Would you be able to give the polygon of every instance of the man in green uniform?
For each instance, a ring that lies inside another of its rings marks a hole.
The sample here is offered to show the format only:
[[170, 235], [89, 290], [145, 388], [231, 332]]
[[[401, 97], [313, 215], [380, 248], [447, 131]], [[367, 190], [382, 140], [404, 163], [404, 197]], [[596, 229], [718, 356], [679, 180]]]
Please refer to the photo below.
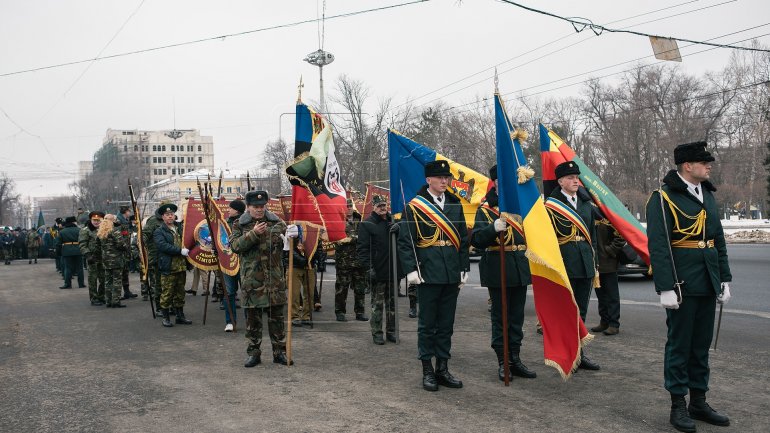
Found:
[[[160, 275], [157, 258], [157, 250], [153, 236], [154, 231], [163, 223], [161, 215], [156, 212], [147, 218], [146, 222], [142, 227], [142, 240], [148, 255], [148, 280], [146, 284], [141, 290], [143, 296], [142, 299], [146, 301], [148, 296], [152, 296], [156, 309], [156, 313], [160, 314], [160, 296], [161, 292]], [[163, 200], [160, 204], [161, 207], [172, 202]]]
[[527, 378], [536, 378], [536, 373], [528, 369], [520, 359], [520, 351], [523, 334], [524, 309], [526, 301], [527, 286], [532, 283], [528, 260], [525, 256], [526, 246], [520, 221], [515, 220], [513, 215], [501, 216], [499, 212], [497, 190], [497, 164], [489, 170], [490, 177], [495, 183], [495, 187], [488, 192], [484, 201], [477, 211], [470, 243], [474, 247], [483, 251], [479, 266], [482, 286], [487, 287], [492, 303], [491, 315], [492, 329], [491, 345], [496, 354], [498, 362], [498, 377], [502, 382], [505, 375], [502, 312], [502, 302], [500, 266], [500, 249], [499, 234], [503, 233], [504, 243], [503, 247], [505, 258], [505, 277], [509, 358], [509, 370], [512, 375]]
[[165, 328], [174, 326], [170, 321], [170, 308], [174, 308], [176, 319], [174, 323], [188, 325], [193, 323], [186, 319], [184, 314], [185, 294], [184, 290], [187, 265], [186, 258], [190, 252], [182, 243], [182, 226], [176, 219], [177, 206], [173, 204], [167, 204], [159, 207], [156, 213], [162, 217], [163, 224], [156, 228], [153, 234], [153, 238], [158, 256], [158, 266], [161, 276], [161, 287], [162, 291], [160, 299], [161, 312], [163, 319], [162, 324]]
[[346, 237], [340, 241], [335, 250], [336, 283], [335, 288], [335, 313], [337, 321], [346, 322], [346, 306], [349, 288], [353, 290], [354, 297], [354, 311], [356, 320], [363, 321], [369, 320], [365, 315], [365, 294], [368, 282], [367, 274], [358, 259], [357, 254], [358, 228], [361, 222], [361, 215], [354, 209], [352, 200], [347, 199], [347, 219], [345, 229]]
[[[579, 311], [581, 319], [585, 322], [591, 291], [594, 284], [594, 277], [598, 278], [597, 271], [595, 220], [596, 212], [590, 198], [585, 190], [580, 190], [579, 169], [576, 163], [568, 161], [557, 166], [554, 171], [560, 188], [554, 188], [546, 202], [546, 207], [557, 237], [561, 253]], [[581, 359], [578, 369], [599, 370], [600, 366], [586, 356], [585, 351], [581, 349]]]
[[285, 353], [286, 339], [283, 309], [287, 302], [285, 273], [282, 265], [283, 251], [289, 251], [289, 237], [298, 237], [298, 228], [293, 225], [288, 227], [280, 218], [266, 209], [268, 195], [266, 191], [250, 191], [245, 195], [246, 211], [234, 224], [230, 241], [232, 250], [240, 256], [242, 299], [242, 306], [246, 315], [247, 327], [245, 335], [249, 343], [247, 350], [248, 357], [244, 365], [248, 369], [261, 363], [261, 349], [263, 324], [262, 313], [267, 315], [268, 329], [272, 347], [273, 362], [285, 365], [288, 363]]
[[99, 211], [93, 211], [89, 213], [89, 221], [84, 228], [81, 229], [79, 237], [79, 247], [87, 265], [89, 294], [91, 305], [98, 306], [104, 305], [105, 299], [105, 278], [104, 269], [101, 256], [100, 245], [97, 233], [99, 227], [106, 213]]
[[[423, 389], [436, 392], [439, 384], [451, 388], [462, 388], [462, 382], [454, 377], [448, 370], [454, 321], [459, 290], [466, 282], [470, 268], [467, 229], [462, 206], [458, 199], [446, 192], [452, 177], [448, 161], [436, 160], [425, 164], [425, 174], [427, 185], [423, 186], [405, 208], [398, 240], [398, 252], [408, 284], [418, 284], [418, 295], [420, 306], [418, 317], [418, 355], [423, 367]], [[432, 364], [432, 357], [436, 357], [436, 369]]]
[[26, 241], [27, 245], [28, 257], [28, 263], [32, 264], [33, 259], [35, 264], [37, 264], [37, 259], [39, 254], [39, 250], [42, 243], [42, 238], [39, 233], [37, 229], [30, 229], [27, 235]]
[[[648, 243], [655, 287], [661, 298], [661, 305], [666, 308], [668, 330], [664, 362], [664, 384], [672, 399], [670, 422], [679, 431], [696, 432], [695, 419], [719, 426], [730, 425], [729, 418], [713, 410], [706, 401], [710, 371], [708, 361], [710, 345], [712, 341], [716, 303], [726, 304], [730, 297], [729, 283], [732, 279], [720, 215], [713, 193], [716, 189], [709, 181], [711, 164], [715, 159], [706, 149], [705, 141], [678, 145], [674, 151], [676, 170], [670, 170], [663, 180], [663, 185], [651, 195], [646, 207]], [[688, 409], [685, 397], [689, 390], [690, 402]]]
[[73, 272], [77, 277], [79, 288], [85, 288], [85, 284], [83, 270], [82, 257], [78, 242], [80, 231], [76, 223], [76, 217], [70, 216], [64, 220], [64, 227], [59, 233], [57, 248], [57, 253], [61, 255], [63, 261], [64, 275], [64, 285], [59, 289], [70, 289]]

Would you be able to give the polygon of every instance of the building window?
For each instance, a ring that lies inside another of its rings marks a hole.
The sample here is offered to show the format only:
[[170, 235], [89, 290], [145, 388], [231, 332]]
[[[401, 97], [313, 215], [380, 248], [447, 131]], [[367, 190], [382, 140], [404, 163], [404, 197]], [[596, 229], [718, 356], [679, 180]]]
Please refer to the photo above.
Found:
[[198, 145], [198, 152], [202, 152], [202, 146], [200, 145]]
[[164, 151], [166, 151], [166, 146], [164, 145], [162, 145], [162, 151], [166, 152]]
[[198, 163], [202, 163], [202, 159], [203, 159], [200, 155], [198, 158]]
[[128, 151], [128, 146], [126, 145], [123, 146], [123, 151], [126, 152]]
[[188, 157], [187, 160], [188, 163], [192, 163], [193, 161], [193, 157]]
[[191, 195], [192, 193], [192, 188], [189, 187], [186, 189], [187, 195]]
[[176, 170], [174, 167], [172, 170], [172, 175], [176, 175]]
[[227, 193], [232, 193], [232, 187], [227, 187], [226, 190]]
[[184, 174], [185, 173], [185, 169], [184, 168], [180, 168], [179, 171], [180, 174]]
[[187, 147], [187, 151], [190, 152], [194, 151], [193, 150], [193, 146], [192, 145], [188, 145]]
[[134, 152], [137, 152], [138, 150], [138, 145], [134, 145], [134, 149], [133, 147]]
[[153, 163], [157, 163], [157, 157], [152, 157], [152, 161]]
[[157, 151], [157, 146], [155, 145], [152, 146], [152, 150], [153, 152]]
[[171, 159], [171, 163], [175, 163], [176, 162], [176, 158], [172, 156]]
[[166, 162], [167, 158], [166, 157], [162, 157], [162, 163], [166, 163], [167, 161]]
[[240, 186], [236, 187], [237, 194], [238, 193], [242, 192], [241, 191], [241, 187]]
[[167, 169], [162, 169], [162, 174], [165, 175], [167, 174]]

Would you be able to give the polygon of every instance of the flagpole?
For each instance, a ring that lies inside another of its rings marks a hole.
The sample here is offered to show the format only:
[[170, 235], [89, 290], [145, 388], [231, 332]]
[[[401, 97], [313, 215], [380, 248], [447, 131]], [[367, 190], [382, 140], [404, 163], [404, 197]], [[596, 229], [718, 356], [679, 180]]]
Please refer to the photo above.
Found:
[[288, 264], [287, 276], [288, 282], [287, 322], [286, 347], [287, 366], [292, 366], [292, 322], [291, 318], [292, 314], [293, 286], [293, 266], [294, 238], [290, 236], [289, 241]]
[[[510, 380], [509, 353], [507, 306], [507, 287], [506, 278], [505, 255], [505, 232], [498, 232], [498, 240], [500, 247], [499, 251], [500, 261], [501, 295], [501, 302], [503, 351], [504, 381], [505, 386], [509, 386]], [[503, 217], [502, 212], [499, 217]]]

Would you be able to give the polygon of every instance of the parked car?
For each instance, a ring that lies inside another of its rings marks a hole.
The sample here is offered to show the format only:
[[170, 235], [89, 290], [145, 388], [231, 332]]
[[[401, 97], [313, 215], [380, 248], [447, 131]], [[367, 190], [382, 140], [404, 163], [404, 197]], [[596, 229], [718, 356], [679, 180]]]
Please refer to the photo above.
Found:
[[618, 276], [641, 274], [648, 278], [652, 278], [652, 275], [648, 273], [649, 267], [629, 244], [627, 244], [623, 247], [623, 251], [620, 253], [621, 257], [619, 259], [617, 272]]

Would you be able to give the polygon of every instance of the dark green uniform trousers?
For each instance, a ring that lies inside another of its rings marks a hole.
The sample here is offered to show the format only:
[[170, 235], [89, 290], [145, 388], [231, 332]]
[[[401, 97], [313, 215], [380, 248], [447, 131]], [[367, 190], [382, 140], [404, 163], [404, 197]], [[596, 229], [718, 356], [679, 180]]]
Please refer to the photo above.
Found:
[[590, 296], [592, 290], [593, 278], [570, 278], [569, 280], [573, 291], [575, 300], [579, 310], [581, 319], [585, 322]]
[[[523, 338], [524, 306], [525, 308], [527, 288], [526, 286], [519, 286], [515, 287], [507, 287], [506, 291], [507, 301], [507, 319], [509, 350], [518, 352]], [[499, 287], [487, 288], [492, 302], [491, 317], [492, 330], [491, 345], [492, 349], [503, 349], [504, 345], [503, 338], [502, 309], [502, 293]]]
[[418, 358], [422, 360], [429, 360], [433, 357], [444, 359], [450, 359], [451, 342], [459, 289], [457, 284], [422, 284], [417, 287], [420, 306], [418, 314]]
[[708, 357], [713, 334], [716, 300], [716, 296], [686, 296], [677, 310], [671, 309], [666, 309], [667, 318], [668, 336], [665, 348], [664, 371], [664, 386], [672, 395], [687, 395], [689, 388], [704, 392], [708, 391], [709, 372]]

